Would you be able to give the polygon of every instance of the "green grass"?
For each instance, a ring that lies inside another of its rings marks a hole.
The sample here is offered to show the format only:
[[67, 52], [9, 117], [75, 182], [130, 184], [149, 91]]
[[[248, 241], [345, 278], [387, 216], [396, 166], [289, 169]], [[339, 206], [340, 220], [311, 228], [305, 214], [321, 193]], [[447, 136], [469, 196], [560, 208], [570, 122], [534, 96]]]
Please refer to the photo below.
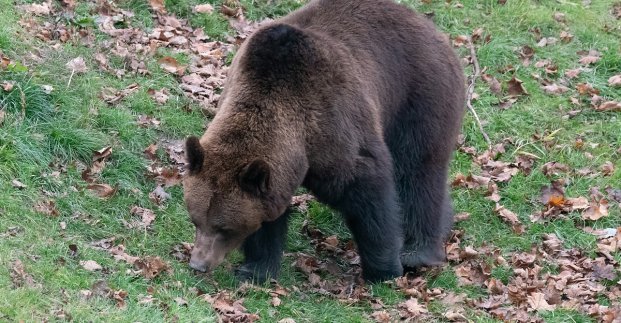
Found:
[[[209, 293], [224, 289], [242, 299], [249, 312], [259, 314], [264, 323], [291, 317], [298, 322], [368, 322], [373, 310], [366, 300], [350, 305], [300, 287], [307, 279], [293, 268], [294, 256], [284, 257], [280, 283], [291, 291], [279, 307], [270, 306], [270, 294], [260, 290], [238, 291], [231, 272], [242, 257], [236, 252], [210, 277], [197, 275], [170, 255], [175, 245], [193, 240], [193, 229], [182, 201], [182, 189], [178, 186], [166, 189], [172, 197], [159, 208], [148, 196], [156, 184], [144, 175], [150, 162], [142, 151], [149, 145], [164, 139], [177, 139], [200, 134], [208, 121], [200, 112], [200, 107], [181, 93], [176, 78], [158, 68], [157, 59], [170, 54], [183, 63], [189, 62], [185, 55], [161, 49], [146, 61], [151, 76], [126, 75], [122, 80], [99, 70], [93, 56], [110, 37], [95, 31], [96, 43], [89, 47], [74, 42], [62, 43], [56, 48], [30, 35], [18, 22], [22, 15], [11, 0], [0, 0], [0, 52], [19, 64], [9, 70], [0, 70], [0, 80], [15, 83], [12, 92], [0, 91], [0, 109], [7, 114], [0, 124], [0, 235], [17, 227], [16, 235], [0, 237], [0, 321], [34, 321], [55, 320], [55, 311], [62, 310], [77, 321], [167, 322], [172, 321], [216, 321], [216, 314], [191, 288], [198, 288]], [[610, 216], [594, 222], [584, 222], [577, 213], [549, 222], [529, 224], [529, 216], [543, 208], [538, 201], [539, 189], [551, 181], [541, 173], [541, 166], [550, 160], [565, 163], [573, 169], [589, 167], [597, 171], [604, 162], [612, 160], [617, 170], [612, 176], [591, 178], [568, 175], [567, 196], [588, 196], [591, 186], [620, 188], [621, 179], [619, 113], [594, 112], [585, 102], [582, 113], [570, 119], [562, 117], [573, 108], [568, 99], [577, 83], [589, 82], [609, 100], [621, 100], [621, 92], [608, 86], [607, 78], [621, 72], [619, 49], [621, 23], [609, 14], [611, 1], [595, 1], [586, 9], [580, 1], [509, 1], [503, 6], [494, 1], [463, 0], [463, 9], [439, 0], [427, 5], [415, 0], [401, 1], [423, 12], [434, 12], [434, 22], [449, 36], [468, 35], [478, 27], [491, 36], [490, 43], [477, 44], [479, 64], [504, 84], [515, 74], [530, 93], [505, 111], [496, 107], [498, 99], [482, 81], [477, 84], [475, 107], [494, 143], [511, 138], [501, 159], [510, 162], [523, 151], [539, 157], [530, 175], [519, 174], [507, 183], [500, 183], [501, 204], [517, 214], [528, 230], [519, 236], [494, 213], [494, 203], [484, 198], [483, 191], [456, 189], [452, 191], [456, 211], [470, 213], [470, 218], [456, 225], [465, 232], [461, 246], [496, 245], [508, 260], [513, 251], [529, 251], [533, 244], [540, 244], [543, 233], [555, 233], [567, 248], [578, 248], [594, 258], [597, 240], [581, 227], [608, 228], [621, 226], [621, 210], [611, 202]], [[286, 251], [317, 254], [301, 229], [304, 221], [328, 235], [337, 235], [342, 242], [351, 238], [339, 216], [321, 204], [311, 203], [308, 213], [293, 216]], [[545, 94], [531, 74], [544, 72], [533, 64], [547, 58], [558, 66], [559, 75], [548, 77], [557, 81], [565, 70], [579, 67], [577, 51], [595, 48], [603, 54], [600, 61], [566, 85], [573, 90], [558, 97]], [[134, 256], [160, 256], [171, 265], [172, 272], [149, 281], [131, 272], [132, 267], [111, 257], [108, 253], [88, 247], [91, 242], [113, 236]], [[167, 11], [203, 29], [211, 39], [224, 40], [235, 33], [218, 10], [223, 1], [209, 1], [217, 9], [211, 14], [195, 14], [192, 9], [203, 0], [166, 0]], [[111, 145], [113, 151], [97, 181], [119, 187], [115, 196], [104, 200], [89, 194], [80, 174], [95, 150]], [[461, 286], [452, 266], [425, 275], [429, 287], [477, 298], [485, 297], [487, 291], [479, 287]], [[302, 5], [303, 1], [241, 0], [247, 19], [277, 18]], [[89, 289], [97, 280], [105, 280], [113, 290], [127, 290], [126, 308], [118, 308], [110, 298], [83, 299], [79, 291]], [[150, 31], [154, 24], [147, 1], [122, 0], [120, 6], [135, 13], [128, 25]], [[131, 221], [130, 208], [134, 205], [153, 209], [157, 215], [152, 230], [128, 229], [122, 221]], [[137, 82], [141, 88], [113, 107], [98, 98], [103, 86], [120, 89]], [[372, 296], [381, 299], [389, 310], [406, 298], [390, 285], [381, 284], [369, 287]], [[470, 113], [462, 126], [467, 145], [483, 152], [487, 146]], [[14, 288], [11, 278], [11, 264], [19, 258], [38, 286]], [[79, 2], [73, 17], [62, 18], [79, 28], [93, 26], [92, 2]], [[592, 322], [591, 318], [581, 313], [558, 310], [539, 315], [548, 322]], [[574, 35], [573, 41], [540, 48], [531, 29], [539, 28], [543, 37], [557, 37], [565, 29]], [[470, 156], [457, 151], [450, 174], [480, 172]], [[59, 217], [51, 217], [35, 212], [33, 205], [44, 199], [55, 199]], [[79, 55], [85, 58], [89, 71], [72, 77], [64, 64]], [[496, 266], [490, 275], [507, 285], [515, 273], [509, 266]], [[171, 96], [165, 105], [155, 104], [146, 90], [168, 88]], [[524, 44], [536, 49], [531, 66], [523, 67], [517, 53]], [[135, 121], [141, 113], [161, 120], [159, 128], [139, 128]], [[467, 309], [466, 315], [475, 322], [496, 322], [492, 317], [479, 310]], [[79, 260], [94, 260], [104, 267], [103, 272], [87, 272], [79, 265]], [[554, 145], [550, 149], [532, 135], [554, 132]], [[444, 306], [435, 301], [428, 305], [432, 316], [441, 322]], [[555, 11], [566, 14], [566, 28], [553, 19]], [[139, 301], [151, 292], [156, 301], [141, 305]], [[125, 62], [111, 58], [110, 67], [121, 68]], [[578, 136], [586, 142], [580, 150], [573, 145]], [[78, 256], [70, 256], [70, 244], [78, 245]], [[11, 183], [15, 179], [28, 187], [17, 190]], [[174, 301], [178, 296], [186, 300], [189, 306], [180, 306]], [[498, 71], [511, 64], [516, 72]], [[461, 56], [469, 55], [467, 48], [459, 48]], [[41, 56], [41, 61], [33, 60], [31, 52]], [[40, 23], [53, 18], [34, 18]], [[48, 95], [43, 86], [54, 87]]]

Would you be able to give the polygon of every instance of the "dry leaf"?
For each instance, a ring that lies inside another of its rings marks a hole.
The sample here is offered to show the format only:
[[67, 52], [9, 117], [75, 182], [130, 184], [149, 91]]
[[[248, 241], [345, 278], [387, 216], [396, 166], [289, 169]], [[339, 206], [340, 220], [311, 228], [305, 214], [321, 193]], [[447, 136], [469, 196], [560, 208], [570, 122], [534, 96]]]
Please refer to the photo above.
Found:
[[585, 210], [582, 214], [582, 218], [586, 220], [592, 220], [594, 221], [599, 219], [608, 215], [608, 200], [602, 199], [598, 201], [593, 200], [590, 204], [589, 208]]
[[457, 35], [453, 40], [453, 46], [456, 47], [461, 47], [468, 43], [469, 41], [469, 37], [465, 35]]
[[520, 221], [517, 215], [513, 212], [507, 209], [503, 206], [497, 203], [494, 211], [506, 222], [510, 224], [511, 224], [513, 229], [516, 234], [520, 234], [524, 232], [524, 227], [522, 223]]
[[158, 60], [158, 64], [159, 63], [161, 68], [170, 73], [181, 75], [183, 75], [186, 68], [186, 67], [178, 63], [177, 60], [172, 57], [168, 56], [166, 56]]
[[273, 297], [270, 301], [270, 305], [274, 307], [279, 307], [282, 302], [280, 298], [278, 297]]
[[10, 273], [9, 272], [13, 286], [17, 288], [25, 286], [32, 287], [36, 286], [35, 282], [32, 276], [26, 272], [23, 263], [18, 259], [11, 263]]
[[5, 92], [9, 92], [13, 90], [14, 86], [14, 82], [8, 81], [2, 81], [2, 83], [0, 85]]
[[583, 65], [590, 65], [595, 63], [599, 61], [601, 58], [598, 56], [587, 55], [579, 59], [579, 63]]
[[614, 174], [615, 170], [614, 164], [612, 162], [608, 161], [606, 161], [600, 168], [604, 176], [610, 176]]
[[576, 90], [577, 90], [579, 94], [584, 95], [591, 95], [589, 96], [599, 95], [600, 91], [592, 87], [590, 84], [586, 83], [580, 83], [576, 85]]
[[608, 79], [608, 84], [612, 87], [621, 87], [621, 74], [613, 76]]
[[60, 214], [58, 210], [56, 209], [54, 200], [44, 200], [36, 203], [34, 206], [35, 211], [42, 214], [54, 217], [56, 217]]
[[155, 257], [147, 256], [147, 257], [135, 261], [134, 265], [137, 269], [141, 270], [141, 274], [147, 279], [151, 279], [159, 275], [161, 272], [170, 270], [168, 264], [163, 261], [160, 257]]
[[512, 79], [507, 82], [508, 88], [508, 92], [509, 96], [513, 96], [514, 97], [524, 95], [528, 95], [528, 93], [522, 84], [523, 82], [519, 79], [518, 79], [514, 76]]
[[103, 269], [101, 265], [100, 265], [96, 262], [92, 260], [88, 260], [86, 261], [80, 261], [80, 264], [85, 270], [90, 271], [95, 271]]
[[566, 92], [570, 89], [567, 87], [562, 85], [558, 85], [554, 83], [554, 84], [547, 85], [542, 87], [545, 92], [549, 94], [561, 94]]
[[79, 74], [87, 72], [88, 69], [84, 60], [81, 56], [73, 59], [69, 61], [66, 65], [67, 68], [73, 72], [71, 73], [75, 73]]
[[609, 101], [607, 101], [594, 108], [596, 111], [607, 112], [617, 112], [621, 111], [621, 102]]
[[533, 48], [525, 45], [525, 46], [522, 47], [520, 51], [520, 57], [524, 66], [529, 66], [531, 58], [533, 57], [535, 52]]
[[550, 311], [555, 309], [556, 307], [553, 305], [548, 304], [543, 293], [537, 292], [535, 292], [528, 295], [527, 300], [529, 305], [532, 310], [539, 311]]
[[210, 14], [212, 13], [214, 9], [212, 5], [210, 4], [199, 4], [201, 5], [197, 5], [194, 7], [194, 11], [197, 13], [205, 13]]
[[106, 198], [110, 197], [116, 193], [118, 189], [118, 187], [114, 187], [114, 188], [107, 184], [89, 184], [86, 188], [94, 192], [97, 196], [102, 198]]
[[149, 0], [149, 3], [151, 7], [155, 12], [162, 13], [166, 13], [165, 5], [165, 1], [163, 0]]
[[47, 15], [51, 14], [50, 2], [44, 2], [40, 4], [32, 4], [24, 5], [20, 6], [22, 10], [23, 10], [29, 13], [40, 16]]
[[23, 189], [27, 188], [27, 185], [23, 184], [23, 183], [16, 179], [13, 179], [11, 183], [13, 187], [19, 189]]
[[371, 316], [374, 320], [375, 322], [382, 323], [388, 323], [392, 322], [390, 314], [386, 311], [384, 310], [380, 311], [376, 311], [371, 314]]
[[576, 68], [578, 69], [573, 69], [565, 71], [565, 76], [571, 79], [578, 77], [582, 70], [581, 68]]
[[95, 162], [97, 162], [102, 161], [106, 159], [111, 155], [112, 151], [111, 145], [103, 148], [94, 152], [93, 153], [92, 161]]
[[167, 89], [164, 88], [158, 91], [153, 89], [148, 89], [147, 92], [157, 103], [162, 105], [166, 103], [167, 102], [169, 97], [169, 93]]
[[574, 36], [570, 33], [566, 31], [561, 31], [560, 36], [560, 38], [564, 43], [568, 43], [572, 41]]
[[155, 219], [155, 214], [151, 209], [144, 208], [137, 206], [133, 206], [130, 211], [131, 214], [140, 217], [140, 221], [134, 221], [128, 225], [130, 228], [134, 228], [138, 227], [145, 228], [149, 227]]
[[165, 201], [171, 197], [164, 189], [163, 186], [159, 185], [150, 193], [149, 192], [149, 197], [151, 201], [159, 205], [160, 205]]
[[407, 299], [408, 300], [397, 305], [399, 309], [400, 308], [406, 310], [401, 312], [401, 316], [404, 318], [414, 318], [426, 313], [428, 313], [426, 306], [418, 303], [418, 299], [414, 298]]
[[482, 74], [482, 79], [486, 82], [487, 82], [490, 88], [490, 91], [495, 94], [500, 94], [501, 92], [501, 85], [500, 83], [495, 77], [488, 74]]

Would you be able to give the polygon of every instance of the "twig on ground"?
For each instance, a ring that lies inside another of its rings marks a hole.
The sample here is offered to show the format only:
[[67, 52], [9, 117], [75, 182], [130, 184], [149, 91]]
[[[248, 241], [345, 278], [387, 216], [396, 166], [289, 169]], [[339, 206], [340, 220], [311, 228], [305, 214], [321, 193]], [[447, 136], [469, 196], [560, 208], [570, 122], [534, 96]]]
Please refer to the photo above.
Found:
[[470, 37], [468, 44], [471, 54], [471, 58], [474, 68], [473, 74], [469, 78], [469, 82], [467, 90], [467, 106], [470, 111], [473, 115], [478, 126], [483, 136], [489, 147], [493, 146], [492, 145], [491, 140], [483, 128], [481, 121], [472, 104], [472, 99], [474, 92], [476, 81], [480, 74], [481, 73], [479, 63], [476, 55], [476, 51], [472, 40]]
[[69, 87], [71, 83], [73, 76], [75, 72], [75, 69], [72, 69], [72, 70], [69, 80], [67, 84], [67, 87]]

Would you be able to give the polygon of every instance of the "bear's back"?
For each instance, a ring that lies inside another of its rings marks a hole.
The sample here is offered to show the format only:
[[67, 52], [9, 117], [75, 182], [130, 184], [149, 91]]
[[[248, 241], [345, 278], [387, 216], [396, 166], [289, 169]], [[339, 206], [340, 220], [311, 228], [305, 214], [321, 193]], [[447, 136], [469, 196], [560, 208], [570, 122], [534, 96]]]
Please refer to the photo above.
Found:
[[[279, 21], [328, 36], [334, 43], [325, 46], [343, 46], [349, 50], [352, 58], [359, 62], [350, 65], [359, 69], [355, 72], [373, 83], [367, 85], [367, 89], [377, 89], [378, 103], [383, 109], [387, 109], [384, 119], [389, 119], [403, 113], [402, 108], [406, 106], [412, 107], [411, 100], [425, 101], [428, 96], [454, 98], [456, 102], [463, 101], [460, 96], [455, 97], [455, 92], [463, 92], [464, 84], [462, 68], [458, 59], [445, 36], [438, 32], [432, 22], [425, 17], [391, 0], [316, 0]], [[460, 104], [446, 104], [452, 107]]]

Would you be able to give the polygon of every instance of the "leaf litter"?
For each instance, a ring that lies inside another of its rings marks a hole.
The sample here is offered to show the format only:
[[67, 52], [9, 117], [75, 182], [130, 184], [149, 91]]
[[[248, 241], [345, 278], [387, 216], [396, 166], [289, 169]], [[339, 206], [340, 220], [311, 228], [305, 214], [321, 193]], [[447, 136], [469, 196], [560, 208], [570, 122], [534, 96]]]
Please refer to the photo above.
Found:
[[[345, 241], [306, 226], [305, 231], [316, 251], [327, 259], [304, 254], [290, 254], [286, 257], [294, 257], [293, 266], [306, 275], [308, 282], [303, 284], [311, 291], [346, 303], [369, 302], [374, 310], [371, 316], [378, 321], [392, 321], [398, 319], [425, 319], [429, 314], [428, 303], [437, 299], [447, 306], [442, 315], [447, 320], [464, 320], [464, 310], [486, 312], [497, 319], [516, 321], [537, 321], [539, 312], [555, 309], [578, 310], [602, 321], [611, 322], [620, 316], [621, 309], [613, 302], [610, 306], [599, 305], [596, 298], [603, 295], [616, 300], [621, 294], [618, 287], [608, 287], [602, 283], [617, 279], [614, 254], [619, 251], [621, 236], [619, 228], [590, 229], [597, 240], [598, 255], [595, 259], [588, 258], [579, 250], [565, 248], [562, 240], [554, 234], [544, 234], [531, 251], [506, 255], [507, 261], [496, 247], [486, 245], [475, 247], [465, 244], [464, 233], [455, 231], [446, 246], [450, 262], [454, 265], [460, 283], [478, 286], [489, 292], [478, 301], [437, 288], [428, 288], [425, 278], [405, 276], [395, 280], [393, 285], [408, 297], [392, 308], [386, 308], [379, 299], [374, 299], [360, 280], [359, 258], [352, 241]], [[99, 69], [121, 78], [130, 73], [149, 74], [144, 61], [151, 57], [158, 59], [160, 67], [177, 78], [185, 95], [196, 101], [207, 114], [216, 114], [216, 106], [227, 72], [226, 59], [234, 50], [260, 23], [246, 21], [242, 7], [228, 3], [220, 8], [237, 34], [224, 42], [210, 40], [201, 29], [194, 29], [184, 20], [169, 15], [162, 0], [150, 0], [149, 4], [156, 20], [150, 33], [127, 27], [134, 14], [118, 8], [111, 2], [98, 2], [96, 24], [98, 29], [112, 37], [114, 42], [102, 48], [95, 60]], [[472, 154], [477, 169], [474, 174], [456, 176], [452, 186], [463, 189], [478, 190], [494, 203], [489, 205], [517, 233], [526, 229], [517, 215], [501, 203], [503, 186], [521, 173], [527, 177], [533, 170], [538, 158], [517, 154], [514, 162], [498, 160], [505, 150], [495, 147], [479, 155]], [[542, 188], [540, 201], [549, 217], [577, 212], [590, 223], [607, 215], [614, 201], [621, 203], [620, 193], [607, 187], [608, 197], [566, 197], [563, 183], [553, 181]], [[151, 197], [157, 205], [162, 203], [168, 198], [163, 188], [177, 185], [184, 171], [185, 159], [182, 142], [164, 141], [145, 148], [147, 158], [153, 162], [146, 171], [158, 184]], [[537, 79], [545, 92], [551, 95], [564, 95], [573, 90], [564, 80], [550, 81], [545, 78], [563, 75], [568, 79], [576, 78], [589, 69], [582, 67], [562, 72], [550, 61], [534, 62], [535, 50], [527, 45], [519, 51], [523, 66], [534, 64], [546, 74]], [[171, 269], [160, 257], [134, 257], [127, 253], [123, 244], [114, 245], [114, 238], [93, 242], [93, 247], [104, 250], [117, 260], [129, 263], [145, 278], [151, 279]], [[258, 315], [249, 313], [227, 290], [205, 297], [223, 321], [258, 320]], [[499, 96], [499, 107], [508, 108], [520, 97], [528, 95], [522, 81], [514, 76], [504, 84], [507, 97], [502, 98], [502, 87], [498, 79], [488, 74], [482, 77], [494, 95]], [[588, 84], [579, 83], [574, 91], [590, 100], [593, 110], [605, 112], [621, 111], [621, 103], [599, 97], [599, 91]], [[111, 153], [109, 146], [94, 154], [92, 165], [85, 168], [82, 177], [88, 183], [108, 193], [110, 187], [95, 182]], [[105, 282], [98, 282], [83, 294], [99, 294], [115, 301], [119, 307], [124, 306], [127, 292], [111, 290]], [[567, 29], [552, 37], [543, 37], [540, 30], [533, 28], [538, 47], [558, 46], [571, 41], [573, 36]], [[112, 107], [140, 89], [131, 84], [123, 89], [110, 89], [100, 95]], [[556, 163], [543, 165], [541, 171], [551, 179], [576, 174], [569, 166]], [[59, 41], [74, 41], [74, 35], [88, 42], [88, 33], [80, 35], [74, 30], [61, 25], [55, 30]], [[597, 64], [601, 58], [599, 51], [580, 51], [578, 64], [585, 66]], [[138, 226], [148, 228], [156, 217], [145, 210], [132, 209]], [[55, 9], [46, 2], [39, 5], [23, 6], [22, 10], [39, 15], [49, 15]], [[506, 284], [490, 276], [491, 269], [513, 267], [513, 273]], [[171, 92], [165, 89], [148, 89], [147, 93], [159, 104], [166, 104]], [[185, 243], [173, 248], [172, 256], [182, 261], [187, 261], [192, 245]], [[465, 45], [466, 41], [485, 41], [482, 28], [471, 35], [453, 39], [456, 46]], [[187, 63], [179, 63], [176, 55], [157, 57], [155, 53], [160, 46], [188, 56]], [[295, 196], [291, 204], [305, 213], [312, 196]], [[69, 72], [84, 73], [88, 68], [79, 57], [67, 65]], [[122, 69], [112, 69], [107, 59], [108, 54], [128, 61]], [[51, 200], [39, 206], [39, 213], [54, 215], [55, 204]], [[136, 123], [149, 127], [156, 127], [158, 121], [148, 116], [141, 116]], [[599, 175], [614, 176], [614, 164], [602, 165]], [[207, 4], [195, 6], [194, 12], [213, 14], [214, 8]], [[280, 307], [282, 294], [269, 295], [273, 307]], [[553, 18], [562, 26], [568, 23], [563, 13], [555, 13]], [[558, 273], [552, 274], [541, 270], [550, 263], [558, 267]], [[159, 146], [165, 152], [169, 160], [160, 162], [156, 153]], [[51, 39], [51, 34], [36, 28], [32, 31], [44, 39]], [[610, 87], [618, 87], [618, 75], [612, 75], [608, 81]], [[63, 6], [72, 8], [72, 1], [64, 1]], [[177, 299], [177, 304], [184, 305], [185, 299]], [[555, 142], [543, 136], [542, 142]], [[516, 71], [510, 67], [505, 71]]]

